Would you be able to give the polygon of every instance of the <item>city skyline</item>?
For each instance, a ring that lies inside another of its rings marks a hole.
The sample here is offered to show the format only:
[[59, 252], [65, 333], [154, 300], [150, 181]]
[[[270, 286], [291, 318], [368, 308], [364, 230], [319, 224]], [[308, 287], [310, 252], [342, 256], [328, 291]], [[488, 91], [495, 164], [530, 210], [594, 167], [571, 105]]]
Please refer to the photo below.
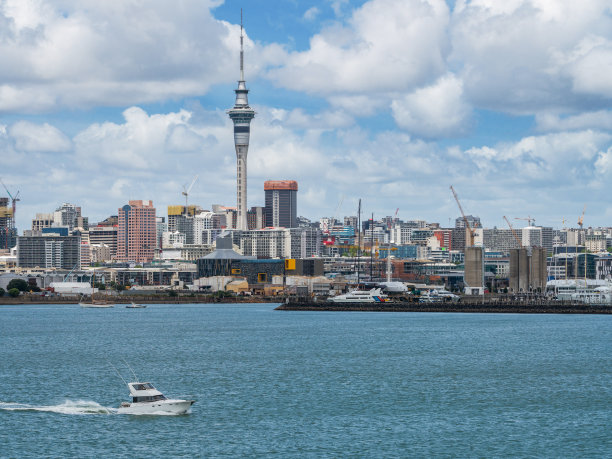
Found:
[[[603, 0], [563, 5], [536, 0], [455, 2], [374, 0], [370, 1], [326, 1], [277, 5], [255, 0], [245, 7], [245, 65], [250, 88], [258, 96], [251, 102], [258, 115], [250, 144], [248, 206], [263, 205], [265, 180], [296, 180], [301, 184], [298, 214], [314, 219], [338, 213], [355, 216], [359, 197], [364, 201], [364, 215], [398, 215], [402, 220], [421, 219], [445, 225], [460, 215], [448, 186], [455, 185], [466, 213], [480, 216], [484, 226], [505, 228], [503, 217], [535, 217], [537, 225], [575, 227], [586, 203], [584, 227], [612, 225], [612, 212], [607, 185], [612, 177], [612, 84], [607, 77], [612, 69], [612, 20], [610, 8]], [[92, 222], [105, 219], [113, 209], [133, 199], [153, 200], [159, 208], [182, 203], [181, 188], [197, 173], [201, 177], [190, 192], [190, 202], [205, 207], [235, 204], [236, 171], [231, 121], [225, 115], [235, 83], [241, 8], [237, 1], [203, 3], [192, 0], [177, 8], [163, 2], [148, 2], [145, 10], [132, 1], [98, 4], [5, 1], [0, 6], [8, 37], [0, 46], [5, 67], [0, 78], [0, 138], [2, 178], [11, 192], [21, 191], [16, 220], [19, 231], [29, 228], [33, 216], [69, 201], [81, 206]]]

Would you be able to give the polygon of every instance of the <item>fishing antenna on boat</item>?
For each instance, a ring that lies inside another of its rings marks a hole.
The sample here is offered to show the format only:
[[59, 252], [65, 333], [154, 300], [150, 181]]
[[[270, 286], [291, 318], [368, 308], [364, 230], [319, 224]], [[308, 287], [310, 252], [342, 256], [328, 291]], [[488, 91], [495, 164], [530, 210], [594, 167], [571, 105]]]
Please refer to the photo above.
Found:
[[121, 358], [121, 359], [124, 363], [129, 369], [134, 377], [134, 381], [140, 381], [134, 371], [130, 366], [125, 359]]
[[129, 385], [128, 384], [117, 369], [110, 361], [111, 360], [106, 359], [109, 365], [113, 368], [120, 378], [124, 383], [125, 385]]

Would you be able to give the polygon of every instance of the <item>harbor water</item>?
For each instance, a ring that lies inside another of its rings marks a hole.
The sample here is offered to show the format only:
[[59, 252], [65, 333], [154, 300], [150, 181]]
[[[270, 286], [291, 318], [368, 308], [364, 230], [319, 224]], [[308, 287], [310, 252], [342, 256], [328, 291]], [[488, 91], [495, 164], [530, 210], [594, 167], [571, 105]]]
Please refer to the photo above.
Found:
[[[275, 304], [242, 304], [234, 305], [150, 305], [145, 309], [80, 309], [78, 305], [0, 306], [0, 457], [426, 457], [612, 457], [612, 356], [612, 316], [594, 315], [464, 314], [442, 313], [298, 312], [274, 311]], [[116, 408], [129, 398], [127, 388], [109, 363], [115, 365], [126, 380], [134, 379], [124, 361], [130, 364], [140, 380], [149, 381], [169, 397], [196, 399], [189, 414], [178, 416], [136, 416], [116, 414]]]

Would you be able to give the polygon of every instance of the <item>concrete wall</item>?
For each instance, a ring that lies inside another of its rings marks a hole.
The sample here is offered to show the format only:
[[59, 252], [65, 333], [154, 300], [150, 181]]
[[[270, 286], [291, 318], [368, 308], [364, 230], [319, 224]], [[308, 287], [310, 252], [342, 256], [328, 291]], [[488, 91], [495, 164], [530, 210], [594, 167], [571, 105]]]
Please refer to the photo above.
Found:
[[465, 264], [464, 283], [470, 287], [482, 287], [483, 259], [483, 247], [467, 247], [465, 250]]

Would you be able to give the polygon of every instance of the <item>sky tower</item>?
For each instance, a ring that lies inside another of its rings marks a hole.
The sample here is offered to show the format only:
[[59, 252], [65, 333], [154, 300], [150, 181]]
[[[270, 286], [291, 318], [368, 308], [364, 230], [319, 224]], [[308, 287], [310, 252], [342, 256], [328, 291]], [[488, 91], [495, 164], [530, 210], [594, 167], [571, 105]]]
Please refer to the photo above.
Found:
[[237, 220], [236, 229], [241, 230], [248, 230], [247, 221], [247, 156], [249, 144], [250, 132], [250, 122], [254, 118], [255, 114], [254, 110], [249, 107], [248, 100], [248, 90], [246, 87], [244, 76], [243, 54], [243, 41], [242, 10], [241, 13], [240, 56], [240, 77], [237, 90], [235, 88], [236, 98], [234, 107], [227, 112], [234, 125], [234, 138], [237, 161]]

